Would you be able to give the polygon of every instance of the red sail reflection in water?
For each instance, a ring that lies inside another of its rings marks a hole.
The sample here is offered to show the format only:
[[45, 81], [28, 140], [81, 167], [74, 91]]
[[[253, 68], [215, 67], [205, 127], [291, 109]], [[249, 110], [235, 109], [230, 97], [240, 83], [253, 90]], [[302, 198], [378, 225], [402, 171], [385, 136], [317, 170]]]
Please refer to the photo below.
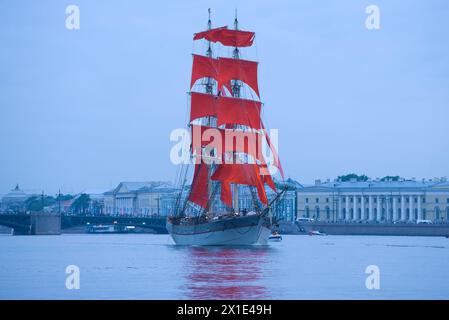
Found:
[[191, 299], [260, 299], [269, 298], [265, 287], [256, 282], [262, 278], [262, 270], [261, 265], [266, 263], [265, 257], [267, 253], [267, 248], [252, 248], [192, 247], [187, 249], [188, 253], [187, 277], [188, 283], [186, 284], [187, 294]]

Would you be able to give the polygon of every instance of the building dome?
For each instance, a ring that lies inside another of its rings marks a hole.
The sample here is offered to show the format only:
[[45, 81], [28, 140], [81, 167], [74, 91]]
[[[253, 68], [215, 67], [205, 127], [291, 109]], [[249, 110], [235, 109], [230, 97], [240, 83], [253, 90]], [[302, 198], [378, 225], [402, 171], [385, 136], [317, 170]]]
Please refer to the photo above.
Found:
[[27, 198], [28, 197], [26, 193], [22, 190], [20, 189], [18, 183], [14, 189], [13, 189], [7, 194], [3, 196], [2, 201], [4, 203], [20, 202], [24, 202]]

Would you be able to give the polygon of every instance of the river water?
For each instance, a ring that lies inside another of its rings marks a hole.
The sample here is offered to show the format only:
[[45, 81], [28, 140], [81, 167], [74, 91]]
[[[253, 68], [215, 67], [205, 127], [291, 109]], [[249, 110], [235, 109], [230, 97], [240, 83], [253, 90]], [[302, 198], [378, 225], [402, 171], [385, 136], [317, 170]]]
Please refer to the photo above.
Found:
[[[284, 236], [283, 242], [273, 243], [266, 247], [187, 247], [175, 246], [168, 235], [129, 234], [103, 235], [66, 234], [59, 236], [0, 236], [0, 299], [263, 299], [449, 299], [449, 239], [441, 237], [385, 237], [363, 236]], [[66, 289], [66, 278], [73, 275], [66, 274], [66, 267], [73, 264], [79, 268], [79, 289]], [[366, 278], [374, 276], [366, 273], [366, 268], [371, 265], [378, 266], [378, 289], [367, 289]]]

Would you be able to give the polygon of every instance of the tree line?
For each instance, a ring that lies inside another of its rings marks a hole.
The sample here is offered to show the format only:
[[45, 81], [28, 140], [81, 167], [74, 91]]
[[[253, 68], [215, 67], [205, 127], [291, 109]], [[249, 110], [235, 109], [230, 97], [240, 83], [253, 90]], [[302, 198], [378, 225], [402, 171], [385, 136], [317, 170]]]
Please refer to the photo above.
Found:
[[[84, 214], [88, 213], [92, 200], [88, 194], [83, 193], [77, 196], [74, 196], [70, 194], [59, 194], [55, 197], [48, 195], [35, 195], [28, 198], [25, 202], [25, 209], [28, 211], [42, 211], [48, 207], [56, 207], [62, 202], [70, 200], [74, 200], [73, 201], [70, 206], [70, 211], [74, 213], [80, 214]], [[99, 206], [99, 203], [94, 205]]]

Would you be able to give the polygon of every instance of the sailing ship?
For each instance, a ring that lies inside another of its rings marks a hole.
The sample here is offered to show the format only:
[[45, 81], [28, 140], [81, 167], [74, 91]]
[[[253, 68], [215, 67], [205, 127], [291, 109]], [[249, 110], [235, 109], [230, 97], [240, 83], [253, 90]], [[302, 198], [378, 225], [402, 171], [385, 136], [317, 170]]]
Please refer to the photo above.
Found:
[[[255, 37], [254, 32], [240, 30], [236, 14], [233, 30], [226, 27], [212, 28], [209, 8], [209, 18], [206, 31], [194, 34], [193, 41], [201, 40], [208, 45], [205, 55], [193, 54], [192, 73], [189, 92], [190, 108], [190, 116], [188, 126], [192, 132], [189, 154], [194, 163], [194, 170], [190, 188], [186, 185], [188, 169], [181, 168], [179, 179], [180, 190], [173, 213], [167, 218], [167, 229], [176, 244], [183, 245], [262, 245], [267, 244], [274, 218], [269, 211], [271, 207], [286, 189], [277, 188], [269, 169], [272, 165], [283, 178], [282, 168], [275, 148], [261, 119], [262, 104], [258, 87], [257, 62], [242, 59], [242, 49], [253, 45]], [[216, 56], [212, 49], [212, 43], [232, 49], [232, 57]], [[262, 143], [270, 149], [271, 157], [270, 166], [262, 151]], [[242, 194], [250, 195], [251, 203], [244, 206], [238, 201]], [[271, 187], [273, 196], [269, 202], [265, 186]]]

